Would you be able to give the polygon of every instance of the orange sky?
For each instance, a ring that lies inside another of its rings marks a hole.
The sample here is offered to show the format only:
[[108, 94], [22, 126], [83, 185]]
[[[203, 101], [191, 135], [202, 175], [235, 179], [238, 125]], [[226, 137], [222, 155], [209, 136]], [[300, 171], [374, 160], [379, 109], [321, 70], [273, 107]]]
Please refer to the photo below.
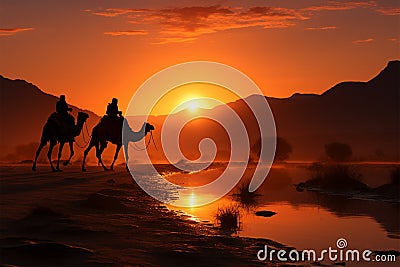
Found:
[[[205, 108], [209, 109], [218, 105], [222, 102], [226, 103], [235, 101], [240, 98], [239, 96], [228, 89], [214, 84], [198, 82], [196, 83], [191, 83], [182, 85], [174, 88], [162, 97], [159, 101], [155, 103], [154, 107], [150, 113], [150, 115], [158, 115], [174, 113], [186, 109], [195, 114], [198, 108]], [[212, 98], [211, 100], [207, 98]]]
[[46, 92], [57, 95], [65, 93], [69, 103], [103, 114], [107, 103], [114, 97], [120, 98], [120, 108], [124, 111], [136, 89], [149, 77], [162, 69], [175, 64], [195, 60], [217, 61], [239, 69], [253, 79], [266, 95], [278, 97], [287, 97], [296, 92], [320, 93], [339, 82], [347, 80], [365, 81], [371, 78], [391, 60], [399, 58], [400, 4], [397, 0], [373, 1], [268, 1], [264, 0], [248, 1], [80, 1], [25, 1], [3, 0], [0, 9], [0, 74], [6, 77], [24, 79], [35, 84]]

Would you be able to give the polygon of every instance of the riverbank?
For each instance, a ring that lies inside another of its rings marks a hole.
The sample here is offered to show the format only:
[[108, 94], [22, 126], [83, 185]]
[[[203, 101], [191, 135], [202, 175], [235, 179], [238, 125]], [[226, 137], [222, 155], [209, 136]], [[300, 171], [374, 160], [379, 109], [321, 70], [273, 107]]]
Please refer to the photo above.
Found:
[[[266, 262], [257, 261], [257, 252], [265, 245], [272, 249], [282, 248], [286, 246], [270, 240], [234, 237], [220, 234], [206, 223], [200, 222], [185, 214], [170, 210], [163, 204], [146, 195], [134, 182], [130, 175], [121, 167], [112, 172], [104, 172], [97, 167], [88, 166], [88, 173], [82, 173], [79, 166], [70, 166], [65, 168], [64, 172], [57, 173], [49, 172], [47, 166], [40, 167], [38, 172], [33, 173], [28, 166], [1, 166], [1, 200], [0, 204], [1, 218], [0, 224], [1, 234], [1, 263], [5, 265], [30, 266], [162, 266], [181, 265], [202, 266], [206, 265], [257, 266], [265, 266]], [[279, 262], [268, 263], [272, 266], [280, 266]]]

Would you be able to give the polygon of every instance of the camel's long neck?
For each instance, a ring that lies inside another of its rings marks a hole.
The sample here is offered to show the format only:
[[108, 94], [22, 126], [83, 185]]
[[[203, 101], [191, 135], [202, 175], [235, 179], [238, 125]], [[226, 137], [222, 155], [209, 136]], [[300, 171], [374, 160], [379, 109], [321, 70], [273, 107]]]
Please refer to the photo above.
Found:
[[137, 132], [133, 131], [129, 126], [129, 128], [125, 133], [128, 141], [131, 142], [135, 142], [139, 141], [144, 138], [146, 134], [145, 129], [146, 124], [143, 124], [143, 125], [139, 131]]
[[84, 121], [82, 120], [78, 120], [77, 123], [74, 128], [74, 135], [75, 137], [80, 135], [81, 132], [83, 127]]

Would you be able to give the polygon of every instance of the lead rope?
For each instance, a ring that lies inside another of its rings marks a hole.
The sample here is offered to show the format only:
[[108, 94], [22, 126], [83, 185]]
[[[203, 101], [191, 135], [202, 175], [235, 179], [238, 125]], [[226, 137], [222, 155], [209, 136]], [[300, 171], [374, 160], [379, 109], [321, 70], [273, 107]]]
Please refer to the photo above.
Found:
[[158, 151], [158, 149], [154, 140], [154, 138], [151, 130], [150, 132], [150, 139], [152, 140], [156, 150]]
[[87, 135], [91, 137], [90, 133], [89, 133], [87, 124], [85, 121], [85, 126]]
[[88, 141], [86, 141], [85, 134], [83, 130], [82, 131], [82, 135], [84, 143], [84, 145], [80, 146], [82, 145], [78, 145], [80, 144], [75, 140], [76, 145], [80, 148], [85, 148], [91, 140], [92, 136], [91, 135], [89, 136], [89, 132], [87, 127], [87, 123], [85, 122], [84, 122], [87, 133], [87, 134], [89, 138]]
[[145, 144], [145, 148], [143, 148], [137, 147], [139, 146], [135, 143], [133, 143], [135, 147], [133, 148], [138, 151], [142, 151], [146, 150], [149, 146], [151, 141], [153, 141], [154, 147], [155, 145], [156, 150], [158, 150], [154, 140], [154, 138], [151, 130], [150, 133], [150, 137], [146, 145]]

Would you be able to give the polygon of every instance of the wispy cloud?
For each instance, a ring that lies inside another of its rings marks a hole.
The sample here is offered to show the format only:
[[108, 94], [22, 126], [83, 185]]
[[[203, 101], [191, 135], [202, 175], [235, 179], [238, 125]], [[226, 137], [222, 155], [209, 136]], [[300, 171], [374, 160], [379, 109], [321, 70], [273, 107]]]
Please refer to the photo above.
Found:
[[125, 30], [123, 31], [112, 31], [104, 32], [105, 35], [117, 36], [121, 36], [125, 35], [130, 36], [140, 35], [144, 35], [148, 34], [148, 32], [143, 30]]
[[[385, 15], [392, 15], [397, 13], [399, 9], [393, 8], [387, 8], [383, 9], [374, 1], [328, 1], [327, 4], [300, 8], [271, 7], [267, 6], [255, 6], [247, 8], [216, 5], [210, 6], [197, 6], [156, 9], [114, 8], [109, 8], [97, 10], [85, 10], [94, 15], [105, 17], [111, 17], [124, 16], [129, 23], [136, 25], [139, 29], [148, 31], [156, 40], [152, 43], [162, 44], [174, 42], [191, 42], [203, 35], [227, 30], [248, 28], [249, 27], [258, 27], [267, 29], [278, 28], [287, 28], [297, 25], [301, 21], [312, 18], [317, 13], [323, 11], [336, 11], [358, 9], [370, 9]], [[323, 26], [319, 27], [311, 27], [305, 29], [307, 30], [318, 30], [320, 31], [336, 29], [336, 26]], [[108, 32], [104, 34], [117, 35], [134, 35], [132, 34], [123, 34], [121, 30], [120, 32]]]
[[20, 32], [29, 31], [34, 30], [34, 28], [4, 28], [0, 29], [0, 36], [10, 36]]
[[199, 38], [194, 37], [190, 37], [186, 36], [188, 37], [164, 37], [160, 39], [153, 42], [151, 43], [153, 44], [157, 44], [162, 45], [160, 44], [175, 43], [181, 43], [185, 42], [186, 43], [190, 43], [198, 39]]
[[304, 8], [304, 10], [315, 11], [337, 11], [354, 9], [359, 8], [373, 8], [377, 6], [377, 5], [376, 1], [349, 1], [345, 2], [333, 1], [329, 1], [328, 4], [324, 5], [307, 7], [308, 8]]
[[137, 12], [141, 12], [145, 10], [144, 9], [140, 9], [124, 8], [107, 8], [103, 10], [95, 11], [90, 9], [86, 9], [85, 11], [93, 14], [96, 15], [104, 17], [114, 17], [122, 15], [129, 14]]
[[396, 8], [392, 7], [393, 8], [387, 7], [389, 8], [379, 8], [376, 10], [377, 12], [383, 14], [381, 15], [393, 16], [400, 15], [400, 8]]
[[[207, 7], [189, 7], [159, 10], [146, 15], [146, 21], [153, 24], [157, 24], [161, 26], [160, 34], [163, 41], [172, 40], [179, 40], [180, 43], [185, 37], [189, 42], [201, 35], [227, 30], [252, 27], [273, 28], [283, 28], [293, 26], [297, 20], [302, 20], [308, 18], [293, 10], [281, 8], [259, 7], [255, 7], [245, 10], [216, 6], [211, 6]], [[129, 16], [135, 22], [144, 19], [139, 14]]]
[[369, 39], [365, 39], [355, 40], [351, 42], [354, 44], [361, 44], [370, 43], [374, 41], [374, 39], [372, 38], [367, 38]]
[[397, 37], [390, 37], [392, 38], [388, 38], [387, 40], [392, 42], [399, 43], [400, 41]]
[[294, 9], [266, 7], [253, 7], [246, 9], [238, 7], [235, 8], [217, 5], [213, 6], [200, 6], [160, 9], [132, 9], [110, 8], [98, 11], [85, 10], [97, 16], [110, 17], [125, 15], [131, 24], [135, 24], [144, 28], [149, 25], [156, 26], [158, 35], [158, 39], [155, 43], [161, 44], [161, 43], [193, 41], [201, 35], [208, 34], [231, 29], [237, 29], [251, 27], [274, 28], [284, 28], [296, 25], [296, 21], [303, 20], [310, 18], [299, 11]]
[[305, 29], [308, 30], [314, 30], [321, 31], [330, 30], [337, 29], [337, 27], [335, 26], [324, 26], [320, 27], [309, 27]]

